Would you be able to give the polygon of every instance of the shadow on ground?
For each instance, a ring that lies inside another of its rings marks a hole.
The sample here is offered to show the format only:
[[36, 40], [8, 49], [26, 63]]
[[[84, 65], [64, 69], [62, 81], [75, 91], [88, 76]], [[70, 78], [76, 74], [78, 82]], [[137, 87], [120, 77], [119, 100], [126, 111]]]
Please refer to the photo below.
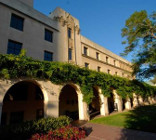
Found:
[[[155, 138], [156, 134], [153, 134], [156, 133], [156, 105], [150, 105], [148, 106], [142, 106], [138, 107], [133, 110], [131, 110], [129, 114], [126, 114], [126, 120], [124, 128], [132, 129], [141, 131], [150, 132], [154, 133], [149, 135], [151, 136], [150, 140]], [[139, 134], [139, 132], [135, 131], [135, 132], [132, 130], [128, 131], [125, 129], [123, 129], [121, 133], [121, 140], [125, 139], [128, 140], [135, 139], [134, 137], [133, 139], [133, 134], [136, 133], [137, 133], [138, 136], [143, 134]], [[147, 139], [146, 136], [146, 135], [144, 132], [143, 139]]]

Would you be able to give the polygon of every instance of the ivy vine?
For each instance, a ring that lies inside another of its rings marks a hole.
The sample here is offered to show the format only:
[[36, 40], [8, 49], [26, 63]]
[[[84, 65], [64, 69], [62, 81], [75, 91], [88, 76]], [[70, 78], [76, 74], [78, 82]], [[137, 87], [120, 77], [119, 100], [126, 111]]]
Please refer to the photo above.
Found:
[[153, 96], [156, 92], [156, 87], [154, 87], [143, 82], [140, 82], [136, 80], [129, 80], [125, 78], [110, 75], [102, 72], [98, 72], [84, 68], [79, 68], [81, 67], [71, 64], [67, 63], [55, 62], [42, 61], [34, 60], [31, 58], [26, 56], [24, 51], [22, 51], [20, 55], [16, 56], [11, 54], [9, 55], [4, 55], [0, 54], [0, 78], [9, 79], [21, 78], [25, 77], [32, 78], [47, 80], [49, 80], [53, 83], [58, 84], [62, 84], [66, 83], [71, 82], [80, 86], [81, 90], [84, 95], [84, 101], [88, 103], [89, 104], [94, 96], [93, 91], [93, 87], [96, 86], [100, 87], [102, 90], [102, 94], [109, 97], [112, 91], [112, 89], [116, 89], [118, 94], [123, 98], [130, 97], [132, 97], [132, 94], [135, 93], [142, 96], [142, 97]]

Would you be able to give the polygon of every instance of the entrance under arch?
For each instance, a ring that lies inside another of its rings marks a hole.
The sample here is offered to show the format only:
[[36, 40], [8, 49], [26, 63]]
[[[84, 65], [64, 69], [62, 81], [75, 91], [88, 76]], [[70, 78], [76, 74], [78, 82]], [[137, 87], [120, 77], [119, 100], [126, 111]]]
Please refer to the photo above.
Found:
[[91, 119], [100, 114], [101, 102], [99, 95], [98, 88], [94, 87], [93, 88], [93, 92], [94, 96], [91, 103], [89, 105], [89, 111], [90, 119]]
[[23, 81], [19, 82], [14, 85], [9, 89], [4, 97], [3, 102], [2, 113], [1, 120], [1, 124], [4, 125], [20, 123], [24, 121], [39, 119], [43, 117], [44, 117], [44, 99], [43, 94], [39, 86], [35, 83], [28, 81]]
[[64, 115], [68, 116], [74, 120], [78, 120], [79, 118], [78, 103], [78, 96], [76, 91], [74, 87], [70, 85], [67, 85], [63, 87], [60, 94], [59, 101], [59, 115]]
[[115, 110], [115, 106], [114, 102], [115, 104], [114, 100], [114, 96], [112, 92], [110, 95], [110, 97], [108, 97], [108, 107], [109, 113], [111, 113]]

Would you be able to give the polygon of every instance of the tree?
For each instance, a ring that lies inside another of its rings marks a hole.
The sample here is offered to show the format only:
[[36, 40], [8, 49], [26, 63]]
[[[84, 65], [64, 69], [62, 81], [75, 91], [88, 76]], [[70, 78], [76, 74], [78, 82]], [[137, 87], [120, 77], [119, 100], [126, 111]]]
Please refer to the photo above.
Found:
[[156, 12], [154, 12], [150, 15], [149, 16], [145, 10], [143, 10], [139, 12], [134, 12], [126, 21], [125, 26], [122, 30], [122, 37], [126, 40], [122, 42], [125, 46], [125, 49], [123, 53], [120, 54], [123, 56], [125, 56], [132, 52], [133, 56], [134, 56], [132, 61], [133, 65], [132, 64], [133, 71], [133, 75], [136, 75], [137, 78], [150, 78], [156, 75]]

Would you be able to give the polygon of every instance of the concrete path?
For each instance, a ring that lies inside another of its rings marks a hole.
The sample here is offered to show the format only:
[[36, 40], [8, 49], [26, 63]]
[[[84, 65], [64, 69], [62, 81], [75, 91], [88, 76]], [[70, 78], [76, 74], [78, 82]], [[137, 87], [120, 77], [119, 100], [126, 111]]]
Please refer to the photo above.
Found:
[[87, 131], [87, 133], [90, 135], [84, 140], [156, 140], [156, 133], [151, 133], [140, 131], [133, 130], [120, 128], [118, 127], [108, 126], [99, 124], [87, 123], [80, 127], [85, 127]]

